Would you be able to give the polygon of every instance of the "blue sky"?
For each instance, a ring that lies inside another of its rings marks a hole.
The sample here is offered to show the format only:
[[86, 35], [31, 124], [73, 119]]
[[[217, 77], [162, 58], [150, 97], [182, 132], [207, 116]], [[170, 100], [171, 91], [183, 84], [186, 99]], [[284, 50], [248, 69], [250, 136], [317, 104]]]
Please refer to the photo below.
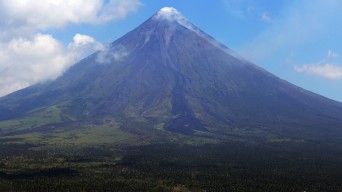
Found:
[[193, 23], [204, 31], [249, 60], [283, 79], [306, 89], [336, 100], [342, 101], [342, 26], [339, 21], [342, 16], [342, 1], [338, 0], [219, 0], [212, 1], [208, 0], [82, 0], [14, 0], [10, 1], [0, 0], [0, 26], [2, 30], [0, 34], [0, 95], [4, 95], [10, 92], [38, 82], [56, 78], [78, 60], [94, 51], [103, 49], [103, 47], [136, 27], [151, 16], [161, 8], [167, 6], [174, 7]]

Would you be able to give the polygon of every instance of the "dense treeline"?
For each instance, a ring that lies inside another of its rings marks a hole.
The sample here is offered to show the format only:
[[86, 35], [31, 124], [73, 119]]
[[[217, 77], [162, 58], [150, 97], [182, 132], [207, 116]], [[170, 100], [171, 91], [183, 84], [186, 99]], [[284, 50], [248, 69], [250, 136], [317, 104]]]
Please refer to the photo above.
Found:
[[107, 148], [87, 148], [76, 155], [59, 155], [52, 156], [42, 152], [21, 153], [20, 158], [21, 164], [12, 163], [8, 161], [19, 161], [14, 157], [8, 156], [13, 154], [8, 152], [5, 147], [0, 148], [5, 151], [1, 156], [0, 183], [0, 191], [131, 191], [256, 191], [282, 191], [286, 192], [297, 191], [342, 191], [342, 151], [340, 147], [311, 143], [289, 143], [276, 144], [251, 144], [239, 143], [209, 144], [197, 146], [170, 144], [159, 144], [127, 148], [123, 151], [111, 150]]

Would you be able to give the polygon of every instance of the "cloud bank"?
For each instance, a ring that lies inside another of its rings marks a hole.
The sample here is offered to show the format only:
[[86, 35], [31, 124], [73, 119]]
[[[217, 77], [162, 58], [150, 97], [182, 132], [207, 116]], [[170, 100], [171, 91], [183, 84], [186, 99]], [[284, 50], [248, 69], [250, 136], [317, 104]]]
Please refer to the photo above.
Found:
[[89, 0], [85, 1], [81, 0], [17, 0], [0, 0], [0, 97], [9, 93], [36, 83], [57, 78], [60, 75], [69, 67], [77, 61], [95, 51], [104, 49], [104, 46], [93, 38], [89, 36], [81, 34], [76, 34], [70, 44], [64, 45], [57, 39], [50, 34], [45, 33], [50, 29], [59, 29], [71, 24], [99, 24], [114, 20], [123, 19], [129, 14], [137, 10], [141, 5], [140, 0]]

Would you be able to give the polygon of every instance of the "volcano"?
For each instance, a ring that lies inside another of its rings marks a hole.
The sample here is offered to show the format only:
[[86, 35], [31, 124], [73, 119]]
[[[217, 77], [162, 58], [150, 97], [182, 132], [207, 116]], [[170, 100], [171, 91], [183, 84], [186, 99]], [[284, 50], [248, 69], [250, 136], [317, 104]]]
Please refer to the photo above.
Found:
[[275, 76], [243, 58], [205, 33], [190, 22], [175, 9], [167, 7], [159, 11], [138, 27], [112, 43], [104, 50], [94, 53], [74, 65], [56, 80], [35, 85], [0, 98], [0, 135], [15, 135], [30, 132], [53, 131], [69, 127], [94, 125], [98, 127], [114, 123], [119, 126], [121, 131], [144, 135], [148, 132], [157, 132], [161, 135], [183, 135], [195, 137], [217, 138], [221, 139], [254, 137], [261, 138], [281, 138], [322, 140], [339, 139], [342, 135], [342, 104], [303, 89], [287, 82]]

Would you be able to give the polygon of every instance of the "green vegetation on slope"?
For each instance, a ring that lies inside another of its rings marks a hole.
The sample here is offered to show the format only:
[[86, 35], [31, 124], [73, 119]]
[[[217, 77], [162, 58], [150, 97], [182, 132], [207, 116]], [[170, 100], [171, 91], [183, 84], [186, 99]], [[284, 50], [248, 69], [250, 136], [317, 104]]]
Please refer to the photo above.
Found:
[[10, 120], [0, 121], [0, 131], [10, 131], [38, 127], [46, 124], [59, 122], [62, 120], [61, 119], [60, 115], [61, 111], [58, 107], [54, 106], [43, 109], [37, 110], [33, 112], [32, 113], [32, 114], [22, 118], [12, 119]]

